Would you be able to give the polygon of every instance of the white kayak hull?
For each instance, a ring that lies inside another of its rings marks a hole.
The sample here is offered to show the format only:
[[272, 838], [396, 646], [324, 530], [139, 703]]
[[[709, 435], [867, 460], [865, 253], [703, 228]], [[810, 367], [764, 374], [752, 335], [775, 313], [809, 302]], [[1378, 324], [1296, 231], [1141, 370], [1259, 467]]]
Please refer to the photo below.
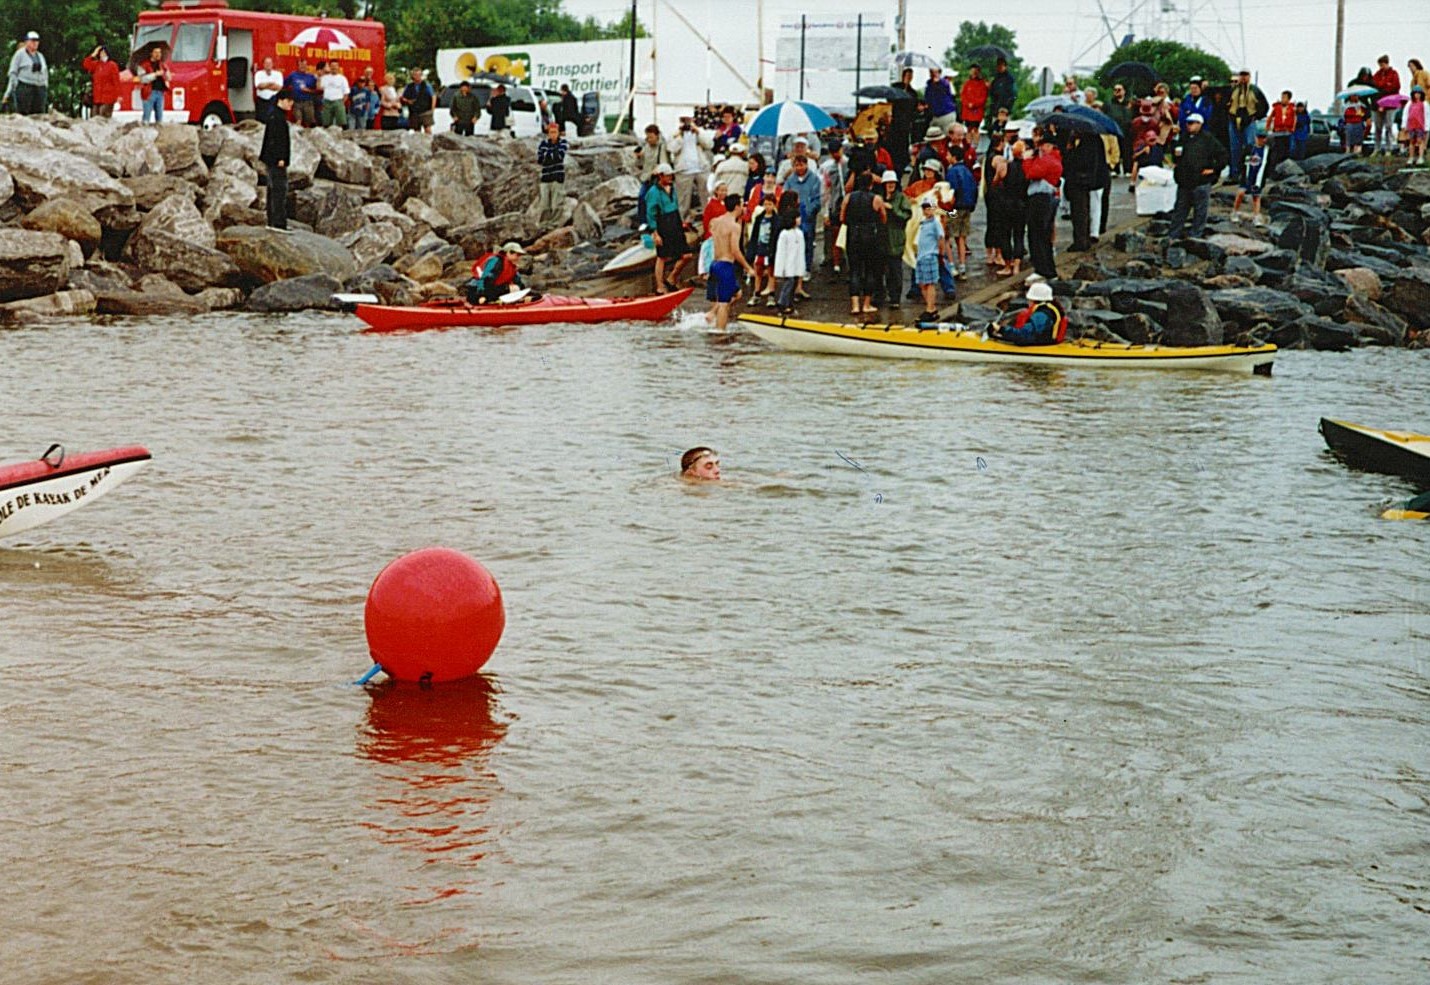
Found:
[[55, 468], [42, 461], [0, 468], [0, 538], [30, 530], [59, 518], [96, 500], [125, 482], [150, 464], [149, 453], [140, 448], [120, 449], [114, 454], [102, 452], [73, 456]]

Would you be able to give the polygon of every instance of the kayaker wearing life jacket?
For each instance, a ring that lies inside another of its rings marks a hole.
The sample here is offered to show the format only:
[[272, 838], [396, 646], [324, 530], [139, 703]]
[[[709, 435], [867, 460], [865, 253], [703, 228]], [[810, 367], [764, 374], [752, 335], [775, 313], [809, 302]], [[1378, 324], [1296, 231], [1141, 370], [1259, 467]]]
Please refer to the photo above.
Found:
[[466, 284], [467, 303], [475, 305], [498, 300], [515, 288], [521, 288], [525, 286], [520, 277], [517, 258], [526, 255], [526, 251], [517, 242], [509, 242], [495, 252], [489, 252], [479, 257], [473, 262], [472, 277]]
[[1027, 290], [1028, 307], [1016, 315], [1011, 326], [1004, 327], [991, 334], [996, 339], [1010, 344], [1022, 346], [1053, 345], [1064, 341], [1068, 325], [1067, 316], [1054, 300], [1051, 286], [1044, 281], [1035, 281]]

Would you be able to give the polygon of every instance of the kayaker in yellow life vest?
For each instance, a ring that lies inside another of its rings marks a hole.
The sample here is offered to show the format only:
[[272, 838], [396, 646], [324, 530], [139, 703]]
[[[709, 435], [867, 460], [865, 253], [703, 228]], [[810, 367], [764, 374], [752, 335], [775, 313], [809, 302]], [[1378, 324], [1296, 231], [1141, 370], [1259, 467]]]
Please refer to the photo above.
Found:
[[1044, 281], [1036, 281], [1030, 285], [1027, 291], [1028, 307], [1015, 316], [1011, 325], [1006, 327], [994, 326], [990, 331], [990, 337], [1013, 345], [1026, 346], [1050, 345], [1060, 343], [1065, 339], [1068, 323], [1067, 316], [1054, 300], [1051, 286]]
[[526, 255], [526, 251], [517, 242], [508, 242], [497, 251], [484, 254], [473, 261], [472, 278], [466, 283], [466, 298], [468, 303], [473, 305], [496, 301], [512, 291], [525, 286], [519, 274], [518, 258]]

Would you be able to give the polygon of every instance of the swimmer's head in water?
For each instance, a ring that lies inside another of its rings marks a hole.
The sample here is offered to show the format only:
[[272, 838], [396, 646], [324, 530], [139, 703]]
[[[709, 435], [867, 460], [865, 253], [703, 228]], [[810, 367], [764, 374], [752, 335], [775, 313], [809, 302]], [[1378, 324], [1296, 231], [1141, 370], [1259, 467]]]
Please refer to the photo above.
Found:
[[701, 481], [720, 481], [720, 461], [717, 453], [709, 447], [700, 446], [690, 449], [683, 454], [681, 460], [681, 477]]

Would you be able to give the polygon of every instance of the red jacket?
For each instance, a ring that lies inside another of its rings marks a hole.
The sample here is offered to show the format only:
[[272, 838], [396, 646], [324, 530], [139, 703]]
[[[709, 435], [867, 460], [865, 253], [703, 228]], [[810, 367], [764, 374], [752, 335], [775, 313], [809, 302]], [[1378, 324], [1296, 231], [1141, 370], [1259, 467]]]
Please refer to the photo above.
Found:
[[1032, 159], [1023, 161], [1023, 172], [1029, 182], [1040, 180], [1046, 181], [1056, 189], [1062, 177], [1063, 170], [1060, 152], [1052, 144], [1044, 144], [1038, 154]]
[[1294, 103], [1287, 103], [1277, 102], [1271, 106], [1269, 121], [1269, 128], [1272, 132], [1290, 134], [1295, 130], [1296, 122], [1296, 109]]
[[120, 100], [122, 94], [120, 84], [120, 70], [118, 64], [112, 59], [102, 61], [93, 57], [86, 57], [81, 65], [92, 76], [93, 106], [111, 105]]
[[1382, 96], [1395, 94], [1399, 92], [1400, 84], [1398, 73], [1392, 67], [1388, 66], [1375, 72], [1372, 78], [1372, 83], [1379, 91]]
[[960, 97], [963, 122], [981, 122], [984, 116], [988, 93], [988, 84], [985, 80], [969, 78], [963, 85], [960, 91]]
[[[150, 61], [146, 60], [139, 63], [135, 74], [136, 80], [141, 76], [153, 73], [157, 69]], [[161, 62], [159, 68], [164, 74], [167, 89], [171, 79], [171, 75], [167, 62]], [[147, 100], [152, 93], [152, 84], [141, 84], [141, 100]]]

